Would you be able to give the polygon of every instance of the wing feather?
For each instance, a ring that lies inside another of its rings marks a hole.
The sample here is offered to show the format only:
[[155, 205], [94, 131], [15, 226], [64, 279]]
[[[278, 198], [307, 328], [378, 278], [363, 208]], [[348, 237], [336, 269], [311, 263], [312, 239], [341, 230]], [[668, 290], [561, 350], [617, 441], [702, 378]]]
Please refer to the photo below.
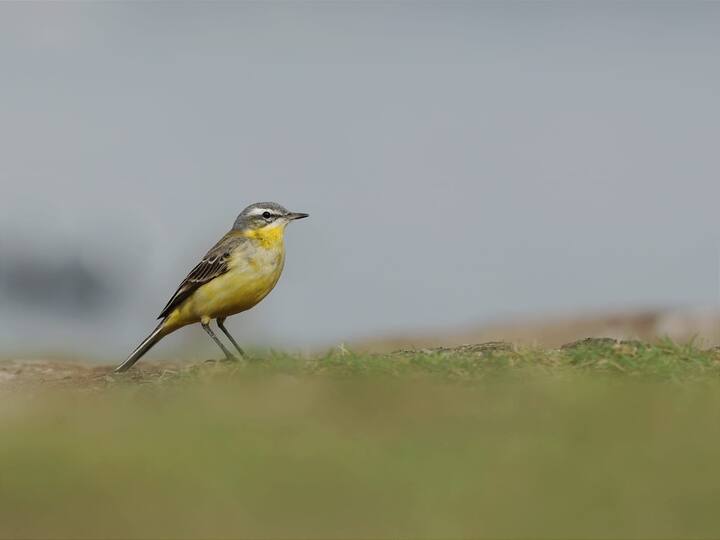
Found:
[[203, 285], [222, 275], [228, 271], [231, 254], [238, 245], [246, 240], [231, 232], [225, 235], [203, 258], [191, 271], [181, 283], [158, 317], [160, 319], [167, 317], [170, 313], [186, 300], [193, 292]]

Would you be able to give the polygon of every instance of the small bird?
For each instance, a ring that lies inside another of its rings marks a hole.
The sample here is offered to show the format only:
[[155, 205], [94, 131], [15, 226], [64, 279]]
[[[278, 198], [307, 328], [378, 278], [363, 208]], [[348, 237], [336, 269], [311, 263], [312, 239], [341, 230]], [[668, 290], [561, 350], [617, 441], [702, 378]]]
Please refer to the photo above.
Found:
[[219, 328], [228, 338], [241, 356], [245, 353], [223, 325], [227, 317], [250, 309], [267, 296], [277, 283], [283, 269], [285, 256], [284, 239], [285, 228], [291, 221], [308, 217], [306, 213], [290, 212], [279, 204], [271, 202], [251, 204], [239, 214], [232, 228], [203, 258], [182, 282], [158, 317], [162, 321], [155, 329], [114, 372], [124, 372], [137, 362], [146, 352], [165, 336], [184, 326], [198, 322], [223, 352], [228, 360], [236, 359], [210, 328], [211, 319], [215, 319]]

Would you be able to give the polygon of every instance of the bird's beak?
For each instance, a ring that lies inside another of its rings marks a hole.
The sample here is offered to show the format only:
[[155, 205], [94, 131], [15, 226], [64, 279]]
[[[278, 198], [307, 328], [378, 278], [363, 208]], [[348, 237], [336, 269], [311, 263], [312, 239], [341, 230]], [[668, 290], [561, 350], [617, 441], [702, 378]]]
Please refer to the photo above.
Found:
[[300, 213], [292, 212], [287, 215], [288, 220], [296, 220], [306, 218], [310, 215], [306, 213]]

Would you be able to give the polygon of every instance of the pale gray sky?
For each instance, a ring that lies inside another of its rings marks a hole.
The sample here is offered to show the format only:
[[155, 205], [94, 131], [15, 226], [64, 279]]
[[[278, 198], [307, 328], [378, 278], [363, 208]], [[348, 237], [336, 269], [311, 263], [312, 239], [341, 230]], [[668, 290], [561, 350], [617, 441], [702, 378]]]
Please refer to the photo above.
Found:
[[[269, 199], [312, 216], [289, 229], [287, 270], [276, 290], [256, 310], [232, 319], [230, 325], [245, 341], [293, 348], [424, 328], [448, 328], [521, 315], [651, 306], [717, 304], [720, 174], [720, 2], [361, 3], [0, 3], [0, 246], [14, 257], [53, 262], [67, 252], [107, 274], [116, 296], [99, 310], [60, 317], [48, 307], [0, 300], [0, 351], [105, 350], [109, 356], [126, 354], [147, 331], [180, 280], [249, 202]], [[155, 354], [181, 349], [202, 331], [187, 329], [167, 339]], [[202, 352], [214, 352], [209, 340]]]

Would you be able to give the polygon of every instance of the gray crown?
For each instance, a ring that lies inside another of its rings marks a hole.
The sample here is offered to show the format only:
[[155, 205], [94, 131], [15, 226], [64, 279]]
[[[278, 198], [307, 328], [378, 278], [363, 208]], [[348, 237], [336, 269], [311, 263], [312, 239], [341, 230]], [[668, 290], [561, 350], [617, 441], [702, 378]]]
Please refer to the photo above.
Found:
[[287, 209], [275, 202], [259, 202], [250, 205], [243, 210], [238, 216], [233, 225], [233, 229], [242, 229], [255, 218], [261, 216], [266, 211], [275, 216], [285, 216], [290, 213]]

